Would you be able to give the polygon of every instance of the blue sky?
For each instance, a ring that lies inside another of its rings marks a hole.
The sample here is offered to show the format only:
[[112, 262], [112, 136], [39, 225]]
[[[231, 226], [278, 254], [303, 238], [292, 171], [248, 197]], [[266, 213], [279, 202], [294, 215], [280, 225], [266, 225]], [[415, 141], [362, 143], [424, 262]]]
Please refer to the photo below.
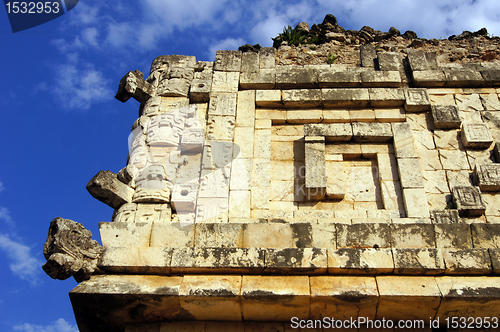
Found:
[[15, 34], [11, 31], [6, 12], [0, 9], [0, 27], [2, 75], [0, 82], [0, 106], [3, 122], [1, 131], [0, 197], [0, 330], [30, 332], [77, 332], [68, 293], [76, 284], [75, 280], [56, 281], [49, 278], [40, 268], [44, 261], [42, 251], [50, 221], [59, 216], [83, 223], [99, 241], [98, 222], [111, 220], [112, 210], [89, 195], [85, 188], [88, 181], [101, 169], [117, 172], [125, 166], [127, 155], [127, 138], [138, 113], [139, 104], [133, 100], [123, 104], [113, 98], [120, 80], [129, 70], [139, 69], [148, 76], [150, 63], [156, 56], [168, 54], [195, 55], [198, 60], [213, 61], [217, 49], [235, 49], [246, 43], [271, 46], [272, 39], [287, 25], [295, 26], [298, 22], [321, 23], [326, 14], [333, 13], [344, 28], [359, 30], [364, 24], [385, 32], [393, 25], [401, 31], [412, 30], [424, 38], [438, 38], [486, 27], [491, 34], [500, 35], [500, 4], [498, 0], [455, 1], [417, 0], [377, 1], [369, 0], [334, 1], [222, 0], [130, 0], [112, 1], [80, 0], [79, 4], [69, 13], [49, 23]]

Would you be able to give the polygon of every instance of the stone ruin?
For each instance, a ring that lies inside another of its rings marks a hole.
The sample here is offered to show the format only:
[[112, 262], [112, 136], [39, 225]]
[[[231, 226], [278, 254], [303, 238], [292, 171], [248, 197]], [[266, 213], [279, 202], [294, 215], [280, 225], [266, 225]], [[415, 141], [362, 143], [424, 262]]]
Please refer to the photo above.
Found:
[[[258, 52], [218, 51], [215, 62], [196, 61], [194, 56], [169, 55], [156, 58], [146, 79], [140, 71], [130, 72], [121, 80], [116, 98], [123, 102], [133, 98], [140, 102], [139, 118], [132, 126], [128, 164], [120, 172], [101, 171], [86, 185], [89, 193], [115, 210], [111, 222], [99, 223], [102, 249], [81, 225], [58, 217], [52, 223], [44, 252], [48, 261], [45, 269], [51, 277], [65, 279], [73, 275], [80, 284], [69, 293], [80, 332], [101, 331], [291, 331], [295, 321], [315, 322], [329, 318], [337, 320], [416, 320], [425, 322], [425, 332], [456, 317], [500, 317], [500, 139], [500, 66], [499, 62], [442, 63], [435, 52], [413, 49], [403, 52], [382, 51], [368, 43], [358, 48], [360, 62], [356, 64], [281, 65], [280, 50], [262, 47]], [[309, 331], [328, 331], [317, 326]]]

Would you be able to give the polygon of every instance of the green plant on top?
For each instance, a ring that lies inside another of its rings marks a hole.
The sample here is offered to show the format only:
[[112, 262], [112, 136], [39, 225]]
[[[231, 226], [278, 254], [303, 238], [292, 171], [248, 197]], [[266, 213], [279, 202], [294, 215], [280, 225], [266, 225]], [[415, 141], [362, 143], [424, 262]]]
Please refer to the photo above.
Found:
[[299, 44], [303, 44], [307, 36], [306, 34], [301, 31], [298, 31], [289, 25], [288, 27], [284, 27], [283, 32], [279, 34], [276, 38], [272, 38], [275, 47], [279, 47], [283, 42], [287, 42], [288, 45], [293, 45], [298, 46]]
[[335, 53], [331, 53], [327, 58], [327, 63], [329, 64], [331, 64], [339, 57], [333, 54]]

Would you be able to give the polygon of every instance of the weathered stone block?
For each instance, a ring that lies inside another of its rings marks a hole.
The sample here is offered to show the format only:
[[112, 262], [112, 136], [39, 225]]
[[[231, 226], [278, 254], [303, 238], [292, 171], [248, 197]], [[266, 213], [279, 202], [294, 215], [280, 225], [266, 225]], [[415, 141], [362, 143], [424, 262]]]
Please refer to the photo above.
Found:
[[146, 102], [154, 93], [153, 88], [149, 83], [144, 80], [142, 72], [137, 70], [134, 72], [131, 71], [121, 79], [117, 93], [115, 97], [118, 101], [124, 102], [128, 101], [131, 97], [142, 103]]
[[238, 92], [239, 84], [239, 79], [240, 75], [239, 71], [237, 72], [218, 71], [214, 71], [212, 81], [211, 94], [218, 93], [234, 93]]
[[406, 118], [405, 113], [403, 108], [388, 108], [383, 109], [376, 109], [374, 110], [375, 114], [375, 117], [376, 121], [381, 122], [386, 122], [390, 123], [395, 122], [404, 122]]
[[404, 90], [406, 99], [405, 104], [405, 110], [412, 113], [425, 112], [430, 109], [431, 105], [431, 101], [426, 89], [418, 88], [408, 88]]
[[160, 223], [154, 222], [152, 227], [150, 245], [152, 247], [192, 247], [194, 243], [195, 236], [194, 229], [194, 225], [185, 225], [178, 223]]
[[444, 87], [446, 84], [446, 76], [443, 70], [426, 70], [422, 71], [413, 71], [413, 77], [416, 87], [426, 87], [430, 88], [439, 87]]
[[276, 82], [276, 74], [274, 70], [268, 70], [264, 69], [257, 72], [245, 72], [240, 74], [240, 87], [243, 89], [274, 89]]
[[431, 211], [431, 217], [434, 223], [437, 224], [456, 224], [460, 222], [458, 211], [459, 210], [433, 210], [435, 211]]
[[441, 106], [437, 105], [431, 107], [432, 116], [434, 121], [434, 125], [440, 129], [460, 129], [461, 120], [458, 114], [458, 110], [456, 106]]
[[446, 275], [482, 275], [491, 273], [491, 262], [488, 251], [487, 249], [467, 249], [465, 250], [454, 251], [448, 250], [443, 250], [443, 255], [446, 266]]
[[371, 87], [373, 88], [378, 87], [401, 87], [401, 77], [399, 71], [362, 71], [361, 75], [362, 87]]
[[428, 321], [429, 317], [433, 317], [439, 306], [441, 299], [441, 294], [434, 277], [377, 276], [376, 279], [380, 296], [377, 311], [377, 320], [382, 318], [394, 320], [417, 319]]
[[242, 55], [240, 72], [253, 73], [255, 73], [259, 71], [259, 57], [258, 53], [252, 52], [243, 52]]
[[361, 317], [365, 317], [371, 319], [375, 319], [376, 307], [378, 300], [378, 292], [376, 282], [374, 277], [325, 277], [310, 277], [311, 295], [310, 319], [321, 319], [324, 317], [335, 317], [335, 319], [341, 320]]
[[471, 230], [469, 225], [465, 224], [440, 224], [438, 225], [434, 225], [436, 238], [436, 244], [437, 248], [457, 250], [472, 249], [472, 243]]
[[457, 186], [452, 189], [452, 193], [453, 201], [457, 208], [461, 216], [478, 216], [482, 215], [486, 211], [486, 207], [483, 200], [481, 196], [481, 192], [479, 187], [473, 187]]
[[137, 204], [137, 208], [135, 214], [135, 222], [140, 222], [138, 223], [146, 222], [171, 223], [171, 209], [170, 204]]
[[405, 101], [404, 89], [379, 88], [369, 88], [370, 100], [370, 105], [373, 107], [396, 107], [403, 106]]
[[472, 238], [473, 243], [475, 249], [482, 248], [482, 249], [489, 248], [500, 248], [500, 225], [496, 224], [479, 224], [473, 223], [475, 224], [471, 224]]
[[413, 135], [410, 125], [407, 123], [391, 123], [394, 140], [394, 145], [395, 153], [397, 158], [417, 158], [417, 154], [415, 149]]
[[148, 247], [107, 247], [100, 258], [99, 267], [100, 268], [106, 271], [131, 274], [170, 274], [170, 265], [172, 254], [172, 248]]
[[274, 69], [276, 65], [275, 64], [276, 61], [275, 58], [276, 49], [273, 47], [262, 47], [259, 51], [259, 67], [261, 70], [266, 69]]
[[343, 199], [345, 195], [345, 187], [346, 183], [345, 179], [344, 166], [342, 161], [331, 161], [327, 159], [331, 156], [326, 156], [326, 182], [327, 180], [326, 195], [327, 197], [333, 199]]
[[483, 78], [484, 84], [486, 86], [500, 86], [500, 70], [483, 70], [480, 72]]
[[364, 67], [374, 68], [376, 67], [375, 63], [376, 65], [377, 54], [375, 49], [372, 45], [366, 44], [367, 45], [362, 45], [360, 48], [361, 66]]
[[[196, 223], [205, 222], [211, 223], [222, 222], [227, 222], [228, 215], [229, 197], [229, 192], [226, 192], [226, 197], [200, 197], [197, 199], [196, 212]], [[217, 194], [217, 196], [221, 196], [225, 193], [222, 192], [221, 194]], [[221, 191], [225, 190], [223, 187]]]
[[403, 68], [403, 56], [401, 53], [395, 52], [378, 52], [377, 55], [378, 60], [379, 68], [382, 71], [398, 71]]
[[351, 140], [353, 134], [352, 129], [352, 125], [349, 123], [334, 123], [330, 124], [304, 124], [304, 136], [325, 136], [325, 140], [330, 141], [347, 141]]
[[122, 223], [112, 222], [114, 223], [104, 222], [100, 222], [99, 227], [102, 243], [104, 247], [149, 247], [151, 234], [152, 224], [151, 222]]
[[185, 275], [179, 289], [179, 300], [181, 308], [194, 319], [201, 320], [242, 321], [240, 300], [241, 280], [241, 276], [205, 276]]
[[406, 212], [406, 216], [410, 218], [430, 218], [429, 207], [425, 190], [422, 188], [408, 188], [403, 190], [403, 198]]
[[210, 98], [209, 99], [211, 88], [211, 80], [194, 79], [191, 83], [189, 94], [189, 98], [191, 103], [204, 103], [208, 102]]
[[196, 183], [178, 183], [174, 185], [172, 192], [171, 202], [174, 209], [179, 213], [185, 213], [194, 212], [195, 210], [197, 194], [198, 184]]
[[408, 61], [410, 65], [410, 67], [413, 72], [418, 71], [423, 71], [428, 70], [430, 69], [424, 52], [419, 50], [412, 50], [412, 51], [408, 53]]
[[471, 70], [445, 70], [446, 82], [446, 87], [478, 87], [483, 85], [483, 79], [480, 72]]
[[398, 166], [400, 182], [403, 189], [410, 188], [424, 188], [424, 184], [422, 174], [420, 167], [419, 160], [415, 158], [398, 158], [397, 163], [398, 161]]
[[337, 224], [337, 248], [390, 248], [391, 244], [390, 229], [388, 224], [355, 224], [351, 225]]
[[276, 66], [276, 87], [285, 89], [296, 88], [312, 88], [316, 86], [317, 82], [317, 72], [313, 69], [309, 68], [305, 68], [294, 66]]
[[351, 71], [324, 70], [318, 73], [318, 79], [319, 87], [324, 88], [330, 87], [337, 88], [346, 88], [361, 87], [361, 72]]
[[387, 123], [368, 123], [354, 122], [352, 125], [353, 140], [359, 142], [387, 142], [392, 140], [393, 136], [391, 126], [391, 124]]
[[252, 321], [287, 321], [292, 317], [297, 317], [300, 319], [306, 319], [309, 317], [310, 299], [310, 293], [309, 278], [306, 276], [243, 276], [241, 291], [243, 301], [242, 306], [243, 317], [247, 320]]
[[477, 184], [482, 191], [500, 191], [500, 164], [486, 164], [484, 165], [476, 165], [475, 169], [474, 174], [477, 180]]
[[114, 209], [118, 209], [123, 204], [132, 202], [132, 198], [134, 194], [134, 190], [128, 186], [124, 184], [118, 179], [116, 174], [110, 171], [99, 171], [89, 182], [86, 187], [89, 192], [93, 197], [106, 204]]
[[208, 111], [208, 116], [236, 116], [237, 97], [237, 93], [220, 93], [211, 95]]
[[392, 248], [436, 248], [435, 234], [433, 225], [429, 224], [394, 224], [390, 226], [391, 228]]
[[488, 125], [484, 123], [462, 123], [461, 133], [462, 141], [466, 148], [483, 149], [487, 149], [493, 141]]
[[242, 56], [242, 51], [226, 50], [220, 50], [216, 52], [216, 58], [214, 66], [214, 70], [219, 71], [240, 72], [241, 68]]
[[256, 98], [255, 102], [257, 106], [262, 107], [269, 107], [282, 108], [283, 106], [282, 102], [281, 101], [281, 91], [279, 90], [257, 90], [256, 93]]
[[326, 193], [326, 188], [327, 184], [326, 177], [325, 145], [325, 138], [322, 136], [305, 136], [305, 185], [307, 197], [309, 200], [320, 199], [324, 197]]
[[253, 247], [262, 248], [275, 248], [279, 249], [290, 248], [294, 248], [293, 239], [293, 232], [291, 224], [284, 224], [274, 223], [272, 224], [244, 224], [243, 229], [243, 248], [249, 248]]
[[353, 89], [331, 88], [333, 89], [321, 89], [322, 95], [322, 100], [323, 106], [328, 107], [365, 107], [369, 105], [370, 99], [369, 91], [365, 88]]
[[235, 116], [209, 116], [207, 122], [207, 139], [212, 140], [231, 141], [233, 140], [235, 121]]
[[296, 108], [307, 108], [318, 107], [321, 102], [321, 90], [317, 89], [294, 89], [290, 90], [282, 90], [282, 101], [285, 107]]
[[330, 248], [328, 251], [328, 274], [389, 274], [393, 272], [394, 268], [393, 258], [391, 249], [358, 248], [357, 248], [343, 248], [335, 250]]
[[421, 249], [399, 249], [393, 248], [394, 265], [394, 274], [425, 275], [431, 275], [444, 274], [445, 270], [445, 266], [441, 250], [429, 248]]
[[449, 277], [443, 276], [435, 279], [442, 294], [441, 303], [435, 319], [439, 318], [442, 321], [448, 317], [483, 317], [485, 312], [492, 317], [498, 317], [500, 314], [498, 307], [500, 300], [500, 289], [497, 278], [487, 277]]
[[267, 249], [266, 252], [265, 261], [266, 271], [273, 273], [288, 274], [324, 274], [327, 270], [327, 254], [326, 249], [316, 248], [288, 248], [284, 249]]

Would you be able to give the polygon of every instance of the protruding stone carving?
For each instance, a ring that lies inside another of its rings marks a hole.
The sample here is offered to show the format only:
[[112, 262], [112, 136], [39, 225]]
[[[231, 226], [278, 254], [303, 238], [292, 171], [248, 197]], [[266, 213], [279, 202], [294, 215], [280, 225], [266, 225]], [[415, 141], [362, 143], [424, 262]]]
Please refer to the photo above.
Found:
[[488, 164], [486, 165], [476, 165], [474, 172], [475, 177], [477, 182], [477, 184], [482, 191], [500, 191], [500, 164]]
[[177, 213], [188, 213], [195, 212], [196, 201], [197, 191], [198, 186], [197, 183], [178, 183], [180, 184], [175, 184], [172, 193], [172, 205]]
[[113, 222], [134, 222], [135, 220], [136, 212], [137, 208], [137, 204], [133, 203], [128, 203], [123, 205], [119, 208], [120, 209], [114, 211], [113, 218], [112, 217]]
[[482, 199], [481, 194], [479, 187], [462, 187], [454, 187], [452, 191], [453, 201], [456, 205], [459, 212], [462, 216], [478, 216], [482, 215], [486, 211], [486, 207]]
[[321, 136], [306, 136], [305, 151], [305, 166], [306, 170], [305, 179], [305, 183], [307, 198], [311, 200], [321, 199], [325, 197], [327, 184], [326, 177], [325, 143], [325, 138]]
[[456, 224], [460, 222], [459, 216], [457, 210], [433, 210], [435, 211], [431, 211], [431, 217], [436, 224]]
[[135, 222], [137, 223], [166, 222], [171, 222], [171, 208], [170, 204], [166, 203], [167, 204], [137, 204], [137, 209], [135, 217]]
[[155, 95], [169, 97], [187, 97], [192, 80], [193, 80], [196, 63], [195, 57], [191, 56], [172, 55], [170, 56], [162, 56], [155, 59], [152, 65], [150, 79], [154, 79], [157, 83], [157, 91]]
[[431, 107], [432, 115], [436, 128], [441, 129], [456, 129], [460, 128], [461, 120], [458, 114], [458, 110], [456, 106], [442, 106], [436, 105]]
[[158, 145], [159, 146], [178, 146], [180, 141], [181, 134], [185, 123], [185, 118], [178, 112], [171, 112], [169, 113], [159, 115], [152, 118], [148, 125], [147, 134], [147, 141], [150, 146]]
[[464, 146], [468, 148], [485, 149], [489, 147], [493, 141], [490, 131], [487, 124], [483, 123], [463, 123], [461, 130], [461, 135]]
[[47, 261], [43, 266], [43, 270], [52, 278], [57, 279], [64, 280], [72, 276], [79, 282], [89, 279], [92, 274], [97, 270], [97, 265], [98, 259], [102, 252], [102, 248], [97, 241], [91, 239], [92, 233], [81, 224], [67, 219], [59, 218], [55, 218], [50, 224], [47, 241], [44, 245], [44, 255]]
[[116, 94], [115, 98], [122, 102], [125, 102], [132, 97], [141, 103], [145, 102], [154, 94], [152, 86], [148, 82], [143, 79], [143, 73], [137, 70], [134, 72], [130, 71], [127, 75], [124, 76], [120, 82], [117, 94]]
[[140, 173], [136, 180], [136, 190], [132, 200], [133, 203], [146, 202], [150, 203], [157, 202], [170, 202], [170, 190], [168, 189], [166, 180], [167, 178], [163, 164], [156, 163], [148, 166]]
[[424, 112], [430, 109], [431, 103], [429, 95], [426, 89], [418, 88], [409, 88], [405, 90], [405, 94], [406, 100], [404, 108], [408, 112]]
[[134, 193], [134, 190], [128, 186], [124, 184], [118, 179], [116, 174], [108, 170], [109, 171], [101, 171], [90, 180], [86, 187], [90, 194], [95, 198], [113, 208], [117, 209], [123, 204], [132, 202], [132, 197]]

